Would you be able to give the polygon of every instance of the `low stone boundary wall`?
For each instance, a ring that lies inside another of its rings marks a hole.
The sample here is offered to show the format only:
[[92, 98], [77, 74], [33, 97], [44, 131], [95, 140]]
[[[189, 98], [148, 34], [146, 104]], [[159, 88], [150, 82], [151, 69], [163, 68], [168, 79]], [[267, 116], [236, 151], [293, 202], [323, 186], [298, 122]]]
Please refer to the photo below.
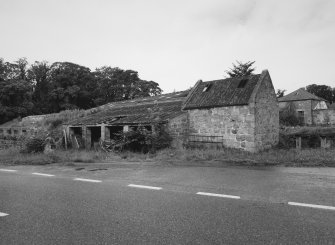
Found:
[[22, 145], [22, 141], [17, 140], [1, 139], [0, 140], [0, 149], [4, 149], [16, 146], [20, 146]]

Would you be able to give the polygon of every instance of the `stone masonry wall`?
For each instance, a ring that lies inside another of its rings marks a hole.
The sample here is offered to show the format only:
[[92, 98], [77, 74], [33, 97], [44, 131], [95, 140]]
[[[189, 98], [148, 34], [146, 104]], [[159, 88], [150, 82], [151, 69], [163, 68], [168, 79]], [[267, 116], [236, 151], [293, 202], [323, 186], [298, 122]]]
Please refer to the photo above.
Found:
[[303, 100], [305, 101], [300, 101], [284, 102], [280, 102], [279, 105], [280, 109], [282, 110], [286, 108], [289, 104], [292, 104], [296, 112], [297, 111], [304, 111], [304, 123], [309, 125], [313, 123], [312, 114], [312, 100]]
[[254, 135], [255, 119], [253, 114], [250, 110], [248, 105], [243, 106], [220, 107], [209, 109], [196, 109], [188, 111], [189, 125], [189, 140], [197, 142], [206, 142], [213, 141], [213, 143], [221, 143], [224, 147], [239, 148], [254, 152], [255, 147], [254, 140]]
[[267, 149], [272, 147], [278, 144], [279, 140], [279, 110], [278, 103], [274, 89], [269, 75], [266, 75], [262, 81], [257, 91], [255, 99], [255, 103], [251, 103], [250, 106], [255, 108], [255, 141], [256, 151]]
[[169, 120], [168, 124], [167, 125], [167, 130], [172, 137], [173, 138], [172, 145], [174, 147], [178, 147], [182, 146], [185, 141], [188, 129], [188, 120], [187, 115], [186, 113], [174, 118]]
[[327, 110], [313, 110], [313, 123], [317, 125], [335, 125], [335, 110], [329, 109], [325, 109]]

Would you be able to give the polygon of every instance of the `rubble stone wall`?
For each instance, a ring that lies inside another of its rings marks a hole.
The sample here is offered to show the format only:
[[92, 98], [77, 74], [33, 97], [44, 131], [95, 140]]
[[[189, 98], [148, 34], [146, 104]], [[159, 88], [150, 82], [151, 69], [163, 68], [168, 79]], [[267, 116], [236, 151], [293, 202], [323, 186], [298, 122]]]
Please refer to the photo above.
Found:
[[221, 144], [225, 147], [238, 148], [253, 152], [255, 149], [254, 137], [255, 119], [254, 115], [247, 104], [243, 106], [218, 107], [209, 109], [196, 109], [188, 111], [189, 119], [189, 141], [209, 143], [210, 142], [216, 145]]
[[256, 94], [254, 103], [251, 103], [250, 106], [255, 108], [255, 146], [257, 151], [267, 149], [272, 147], [278, 144], [279, 140], [279, 110], [278, 103], [275, 92], [269, 75], [267, 75], [261, 82]]
[[168, 133], [172, 136], [173, 139], [172, 144], [173, 147], [181, 147], [185, 142], [187, 137], [188, 127], [188, 118], [186, 113], [179, 116], [169, 120], [169, 121], [166, 128], [167, 128]]

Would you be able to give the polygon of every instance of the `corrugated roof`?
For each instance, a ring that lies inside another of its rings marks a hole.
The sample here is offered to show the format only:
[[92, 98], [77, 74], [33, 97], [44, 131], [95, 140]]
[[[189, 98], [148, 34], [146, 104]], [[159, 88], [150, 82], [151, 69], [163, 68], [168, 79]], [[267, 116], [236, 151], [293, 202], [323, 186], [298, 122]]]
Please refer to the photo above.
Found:
[[[208, 108], [215, 107], [229, 106], [238, 105], [244, 105], [248, 104], [250, 98], [260, 78], [261, 74], [239, 77], [203, 82], [199, 82], [191, 93], [192, 93], [185, 103], [184, 109]], [[244, 84], [246, 86], [240, 86]]]
[[289, 94], [278, 99], [279, 102], [293, 101], [308, 100], [313, 100], [326, 101], [326, 100], [315, 95], [311, 93], [310, 93], [303, 88], [301, 88], [297, 90], [292, 92]]
[[92, 125], [104, 123], [111, 125], [126, 124], [142, 124], [156, 122], [165, 122], [170, 119], [185, 113], [181, 109], [188, 92], [189, 91], [182, 91], [158, 96], [119, 102], [111, 103], [102, 106], [97, 109], [97, 112], [84, 117], [78, 118], [66, 124], [71, 125]]

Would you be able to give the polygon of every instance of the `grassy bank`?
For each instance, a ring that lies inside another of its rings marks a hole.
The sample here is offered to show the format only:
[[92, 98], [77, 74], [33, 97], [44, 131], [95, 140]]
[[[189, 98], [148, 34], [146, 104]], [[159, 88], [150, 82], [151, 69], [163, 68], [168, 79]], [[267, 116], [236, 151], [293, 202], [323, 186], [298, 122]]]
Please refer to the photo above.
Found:
[[14, 148], [4, 150], [0, 150], [0, 163], [8, 165], [42, 165], [54, 163], [65, 164], [82, 162], [89, 163], [128, 162], [149, 162], [164, 165], [194, 165], [198, 166], [205, 165], [215, 165], [213, 166], [228, 165], [261, 166], [267, 165], [296, 166], [294, 167], [305, 166], [324, 166], [335, 167], [335, 149], [328, 150], [320, 149], [306, 149], [299, 151], [292, 149], [288, 150], [280, 149], [274, 149], [254, 154], [232, 149], [217, 150], [183, 149], [178, 150], [174, 149], [168, 149], [160, 151], [155, 154], [144, 154], [128, 152], [118, 154], [114, 153], [110, 153], [93, 151], [55, 151], [49, 154], [37, 153], [20, 153], [19, 149]]

